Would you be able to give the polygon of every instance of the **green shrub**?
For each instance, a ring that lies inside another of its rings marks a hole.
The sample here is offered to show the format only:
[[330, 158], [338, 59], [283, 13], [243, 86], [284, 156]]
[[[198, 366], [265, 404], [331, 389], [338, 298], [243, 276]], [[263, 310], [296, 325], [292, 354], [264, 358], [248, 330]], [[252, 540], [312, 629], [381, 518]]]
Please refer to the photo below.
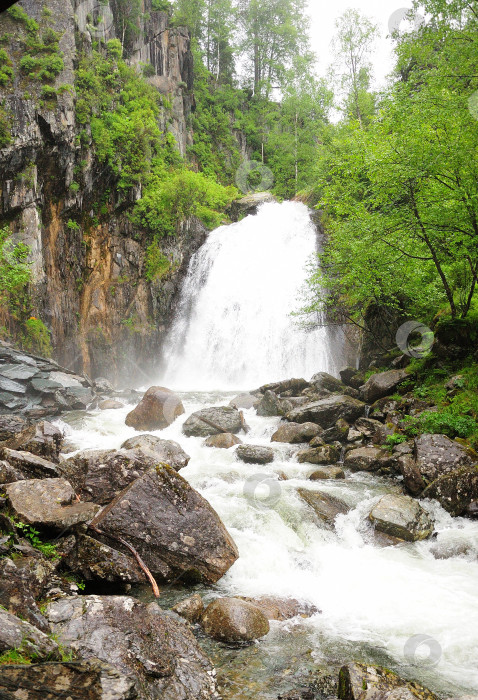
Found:
[[121, 59], [123, 52], [123, 48], [121, 43], [119, 39], [112, 39], [107, 42], [106, 47], [108, 57], [116, 59]]
[[27, 259], [30, 249], [22, 243], [14, 244], [11, 238], [11, 231], [6, 227], [0, 230], [0, 314], [5, 317], [10, 316], [19, 321], [23, 310], [26, 289], [31, 279], [31, 271]]
[[7, 53], [4, 49], [0, 49], [0, 88], [6, 85], [13, 80], [14, 73], [12, 67], [12, 63]]
[[34, 352], [46, 357], [50, 357], [52, 353], [52, 349], [50, 337], [50, 332], [41, 320], [33, 316], [25, 322], [24, 327], [23, 348], [31, 352]]
[[425, 411], [417, 417], [407, 417], [405, 421], [405, 431], [410, 435], [415, 435], [423, 433], [429, 433], [444, 434], [451, 438], [461, 437], [462, 438], [470, 438], [478, 429], [478, 423], [472, 416], [462, 415], [458, 415], [454, 413], [449, 409], [445, 409], [440, 411]]
[[17, 4], [15, 4], [7, 10], [8, 13], [12, 19], [19, 22], [23, 24], [28, 31], [32, 33], [38, 32], [39, 28], [38, 23], [34, 19], [29, 17], [29, 16], [21, 6]]
[[162, 252], [159, 247], [157, 242], [155, 241], [146, 249], [145, 272], [145, 276], [148, 281], [159, 280], [163, 278], [171, 269], [171, 262]]
[[56, 99], [57, 95], [57, 90], [53, 87], [49, 85], [47, 85], [42, 87], [41, 93], [41, 97], [44, 99], [49, 100]]
[[152, 0], [152, 10], [155, 11], [164, 11], [168, 12], [172, 9], [172, 5], [170, 1], [168, 0]]

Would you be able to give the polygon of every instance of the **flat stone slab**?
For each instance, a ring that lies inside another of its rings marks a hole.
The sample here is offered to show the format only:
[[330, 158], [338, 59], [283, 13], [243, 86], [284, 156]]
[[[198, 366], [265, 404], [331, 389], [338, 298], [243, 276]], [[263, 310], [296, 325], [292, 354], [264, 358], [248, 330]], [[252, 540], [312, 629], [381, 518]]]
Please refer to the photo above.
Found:
[[312, 507], [316, 514], [323, 522], [329, 526], [333, 526], [336, 518], [339, 514], [347, 514], [351, 509], [348, 505], [336, 497], [316, 491], [311, 491], [306, 489], [300, 488], [298, 492], [301, 498]]

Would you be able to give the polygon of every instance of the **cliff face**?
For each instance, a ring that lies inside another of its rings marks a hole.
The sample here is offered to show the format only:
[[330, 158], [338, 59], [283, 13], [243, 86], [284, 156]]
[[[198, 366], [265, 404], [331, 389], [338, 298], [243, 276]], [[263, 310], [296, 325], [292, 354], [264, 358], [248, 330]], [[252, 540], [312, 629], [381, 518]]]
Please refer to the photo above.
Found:
[[[143, 233], [132, 225], [116, 192], [114, 179], [95, 157], [93, 149], [81, 142], [83, 128], [75, 122], [75, 89], [62, 90], [61, 86], [74, 85], [79, 46], [88, 49], [101, 32], [102, 39], [121, 38], [121, 23], [114, 0], [105, 4], [92, 0], [23, 0], [18, 4], [43, 28], [48, 27], [60, 33], [59, 49], [63, 52], [63, 70], [57, 75], [53, 86], [58, 94], [54, 103], [43, 98], [42, 86], [26, 80], [17, 68], [22, 56], [22, 23], [5, 13], [0, 14], [0, 33], [15, 68], [13, 84], [0, 86], [0, 105], [11, 122], [11, 142], [0, 150], [0, 224], [9, 223], [16, 239], [31, 247], [34, 311], [51, 330], [56, 360], [73, 370], [132, 384], [149, 378], [159, 359], [159, 347], [172, 312], [179, 285], [191, 255], [204, 240], [206, 230], [193, 220], [184, 225], [179, 235], [166, 241], [163, 248], [173, 262], [171, 272], [159, 282], [149, 283], [144, 275], [146, 240]], [[144, 0], [140, 36], [129, 46], [128, 59], [131, 64], [151, 64], [149, 81], [167, 98], [169, 106], [161, 111], [162, 128], [173, 133], [183, 156], [192, 139], [187, 118], [193, 108], [193, 66], [189, 35], [184, 28], [169, 29], [167, 13], [151, 11], [151, 0]], [[74, 182], [80, 171], [82, 185], [79, 189]], [[104, 19], [94, 27], [100, 11]], [[102, 202], [101, 215], [95, 207], [97, 202]], [[76, 220], [82, 220], [81, 228], [71, 224]], [[139, 199], [139, 190], [131, 196]]]

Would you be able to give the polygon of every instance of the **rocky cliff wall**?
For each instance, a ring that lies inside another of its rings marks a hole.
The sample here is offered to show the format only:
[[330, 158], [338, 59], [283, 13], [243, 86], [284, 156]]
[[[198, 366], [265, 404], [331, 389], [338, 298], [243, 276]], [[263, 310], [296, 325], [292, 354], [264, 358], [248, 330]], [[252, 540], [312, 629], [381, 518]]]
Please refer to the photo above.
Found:
[[[61, 34], [59, 47], [63, 54], [64, 67], [53, 85], [58, 93], [54, 104], [42, 98], [42, 85], [25, 79], [17, 68], [22, 56], [21, 33], [25, 28], [7, 13], [0, 14], [0, 34], [13, 61], [14, 85], [0, 86], [0, 105], [11, 121], [11, 142], [0, 151], [0, 227], [7, 222], [18, 241], [26, 243], [31, 249], [34, 311], [51, 330], [56, 360], [75, 371], [85, 371], [94, 377], [101, 375], [120, 383], [142, 383], [154, 370], [159, 358], [159, 347], [173, 310], [178, 288], [190, 257], [203, 241], [206, 231], [199, 222], [191, 221], [183, 226], [179, 236], [165, 243], [165, 251], [172, 260], [172, 272], [159, 282], [149, 284], [144, 275], [146, 241], [143, 232], [132, 225], [117, 194], [113, 177], [95, 158], [93, 149], [80, 142], [81, 127], [75, 122], [75, 89], [58, 90], [61, 86], [74, 85], [79, 47], [91, 47], [100, 32], [105, 40], [121, 36], [121, 27], [115, 2], [101, 3], [94, 0], [23, 0], [19, 5], [44, 28], [51, 28]], [[144, 0], [140, 34], [128, 49], [128, 60], [132, 65], [151, 64], [149, 81], [165, 96], [170, 107], [162, 110], [162, 127], [172, 132], [183, 156], [192, 139], [187, 120], [193, 107], [193, 64], [188, 32], [181, 28], [169, 29], [167, 13], [152, 11], [151, 0]], [[74, 187], [75, 174], [81, 169], [82, 188]], [[99, 201], [103, 203], [102, 215], [98, 217], [92, 206]], [[73, 228], [71, 221], [82, 220], [81, 228]], [[95, 26], [100, 11], [105, 19]]]

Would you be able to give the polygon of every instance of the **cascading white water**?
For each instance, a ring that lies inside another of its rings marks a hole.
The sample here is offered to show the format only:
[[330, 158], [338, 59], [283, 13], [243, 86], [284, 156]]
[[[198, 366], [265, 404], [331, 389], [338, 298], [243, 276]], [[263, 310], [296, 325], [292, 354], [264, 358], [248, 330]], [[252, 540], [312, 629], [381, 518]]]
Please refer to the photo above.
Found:
[[202, 248], [193, 256], [182, 292], [178, 314], [165, 344], [165, 370], [161, 381], [164, 385], [178, 389], [251, 389], [266, 383], [296, 376], [308, 378], [317, 371], [337, 372], [340, 368], [342, 343], [325, 326], [309, 331], [300, 328], [292, 314], [299, 306], [299, 293], [305, 279], [307, 263], [317, 249], [317, 234], [306, 206], [299, 203], [263, 204], [257, 215], [247, 217], [239, 223], [221, 227], [211, 233]]

